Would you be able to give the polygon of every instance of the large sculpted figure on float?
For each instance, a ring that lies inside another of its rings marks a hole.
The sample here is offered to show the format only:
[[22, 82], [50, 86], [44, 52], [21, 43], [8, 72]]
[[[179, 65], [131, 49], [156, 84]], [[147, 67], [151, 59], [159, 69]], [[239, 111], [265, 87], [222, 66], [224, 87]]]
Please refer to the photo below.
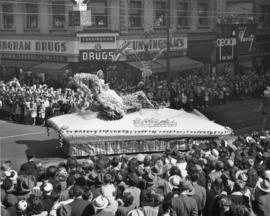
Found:
[[[120, 97], [114, 90], [110, 89], [109, 85], [105, 83], [103, 77], [103, 73], [100, 69], [95, 76], [95, 74], [82, 73], [78, 73], [74, 75], [74, 79], [79, 89], [83, 91], [87, 94], [92, 95], [93, 100], [97, 105], [97, 109], [100, 115], [104, 118], [112, 120], [121, 119], [126, 113], [140, 110], [142, 108], [153, 108], [154, 106], [147, 98], [143, 91], [140, 91]], [[87, 81], [89, 84], [89, 88], [86, 84]]]

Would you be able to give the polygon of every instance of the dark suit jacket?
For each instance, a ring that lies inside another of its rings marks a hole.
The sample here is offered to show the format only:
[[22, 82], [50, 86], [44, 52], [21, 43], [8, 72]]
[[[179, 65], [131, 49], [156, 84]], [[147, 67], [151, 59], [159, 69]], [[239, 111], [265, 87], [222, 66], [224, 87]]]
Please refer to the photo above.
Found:
[[255, 210], [258, 216], [269, 216], [270, 214], [270, 193], [260, 196], [259, 197], [257, 200], [257, 202], [255, 202], [257, 206], [256, 205]]
[[[76, 199], [71, 203], [69, 205], [71, 208], [71, 216], [80, 216], [85, 215], [84, 212], [86, 208], [90, 205], [90, 202], [82, 199], [80, 198], [78, 199]], [[91, 215], [89, 211], [89, 216]]]
[[173, 210], [174, 210], [177, 216], [198, 216], [198, 212], [196, 200], [191, 197], [183, 195], [181, 195], [177, 197], [173, 197], [171, 202]]

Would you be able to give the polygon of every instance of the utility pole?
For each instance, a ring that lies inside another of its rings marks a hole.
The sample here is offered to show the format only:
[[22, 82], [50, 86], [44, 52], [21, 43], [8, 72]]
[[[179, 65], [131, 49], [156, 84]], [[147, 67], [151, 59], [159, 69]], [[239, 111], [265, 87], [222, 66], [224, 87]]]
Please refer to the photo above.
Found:
[[169, 83], [171, 77], [170, 64], [170, 28], [171, 24], [170, 19], [171, 14], [170, 9], [170, 0], [167, 0], [167, 64], [166, 62], [167, 70], [167, 79]]

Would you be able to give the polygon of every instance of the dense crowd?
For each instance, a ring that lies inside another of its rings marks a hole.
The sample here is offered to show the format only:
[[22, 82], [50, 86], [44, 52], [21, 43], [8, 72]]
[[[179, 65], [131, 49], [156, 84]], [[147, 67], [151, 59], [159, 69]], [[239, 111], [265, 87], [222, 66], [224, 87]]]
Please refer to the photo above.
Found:
[[189, 152], [181, 152], [174, 149], [168, 149], [162, 154], [145, 155], [141, 154], [131, 156], [123, 155], [110, 157], [101, 155], [79, 160], [71, 157], [57, 165], [50, 165], [46, 167], [35, 159], [35, 154], [31, 149], [26, 149], [27, 162], [21, 165], [18, 171], [13, 169], [12, 161], [5, 161], [1, 168], [1, 216], [8, 216], [48, 215], [57, 216], [81, 216], [85, 215], [114, 216], [242, 216], [270, 216], [270, 135], [260, 136], [256, 131], [251, 134], [238, 137], [234, 140], [211, 140], [207, 143], [203, 143], [193, 146]]
[[[252, 73], [247, 73], [244, 75], [230, 76], [232, 75], [209, 76], [202, 73], [193, 73], [192, 75], [182, 76], [176, 76], [174, 80], [168, 83], [166, 79], [163, 79], [157, 76], [153, 76], [149, 78], [144, 82], [134, 83], [130, 83], [124, 78], [120, 80], [116, 77], [111, 77], [108, 81], [110, 88], [115, 90], [120, 95], [124, 95], [135, 92], [139, 90], [143, 90], [151, 101], [155, 101], [156, 103], [176, 109], [192, 110], [193, 108], [202, 109], [208, 106], [214, 106], [218, 104], [224, 104], [236, 99], [243, 99], [253, 97], [258, 97], [262, 95], [265, 88], [270, 81], [270, 77], [266, 75], [259, 75]], [[16, 77], [8, 82], [0, 82], [0, 115], [6, 119], [21, 123], [43, 125], [48, 118], [56, 115], [70, 113], [79, 110], [83, 110], [92, 109], [93, 102], [93, 98], [88, 94], [75, 88], [70, 76], [65, 88], [56, 89], [45, 84], [40, 84], [26, 85], [30, 83], [20, 83]]]

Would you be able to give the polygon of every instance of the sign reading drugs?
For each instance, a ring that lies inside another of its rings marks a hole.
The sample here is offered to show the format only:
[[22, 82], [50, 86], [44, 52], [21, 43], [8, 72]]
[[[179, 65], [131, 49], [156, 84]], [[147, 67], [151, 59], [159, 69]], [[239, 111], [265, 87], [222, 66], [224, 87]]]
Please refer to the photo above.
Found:
[[115, 52], [115, 50], [80, 50], [79, 55], [80, 57], [80, 61], [111, 61], [113, 59]]

